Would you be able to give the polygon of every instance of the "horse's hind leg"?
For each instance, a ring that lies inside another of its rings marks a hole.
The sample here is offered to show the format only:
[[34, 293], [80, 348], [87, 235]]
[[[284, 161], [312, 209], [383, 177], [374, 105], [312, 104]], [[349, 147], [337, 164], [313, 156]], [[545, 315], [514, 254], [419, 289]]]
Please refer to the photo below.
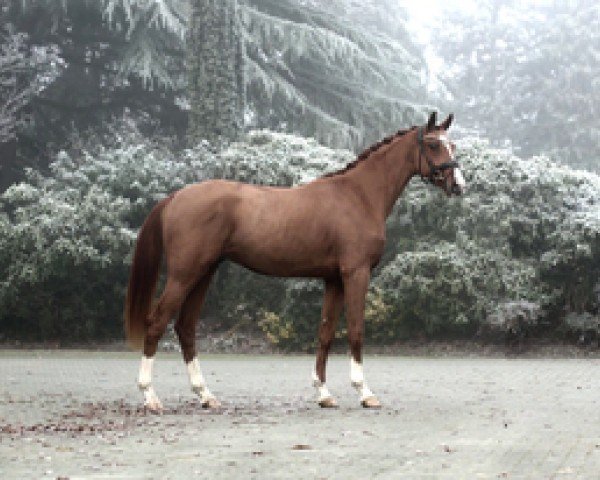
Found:
[[201, 401], [203, 408], [218, 408], [220, 405], [219, 401], [214, 397], [208, 388], [204, 378], [196, 355], [195, 344], [196, 323], [202, 307], [210, 282], [215, 270], [215, 266], [201, 279], [187, 297], [181, 309], [178, 320], [175, 325], [175, 330], [178, 336], [182, 349], [183, 359], [186, 364], [192, 391], [200, 396]]
[[317, 390], [318, 394], [318, 404], [322, 407], [326, 408], [337, 407], [337, 403], [330, 393], [325, 383], [326, 379], [326, 363], [338, 320], [343, 306], [343, 288], [340, 280], [326, 281], [322, 311], [321, 322], [319, 328], [319, 345], [317, 353], [315, 370], [313, 373], [313, 384]]
[[175, 315], [180, 308], [190, 289], [190, 282], [182, 282], [170, 276], [167, 280], [165, 288], [157, 303], [154, 307], [148, 319], [148, 325], [144, 342], [144, 354], [142, 358], [138, 379], [138, 385], [144, 394], [145, 402], [145, 406], [153, 411], [161, 411], [162, 405], [152, 386], [152, 372], [153, 362], [159, 340], [162, 336], [170, 319]]

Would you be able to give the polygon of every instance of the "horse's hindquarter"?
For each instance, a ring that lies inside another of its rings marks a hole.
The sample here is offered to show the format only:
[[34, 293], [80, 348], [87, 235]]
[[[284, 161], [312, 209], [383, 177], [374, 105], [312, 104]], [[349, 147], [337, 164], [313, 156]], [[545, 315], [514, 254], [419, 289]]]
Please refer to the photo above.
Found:
[[163, 226], [163, 238], [165, 253], [169, 267], [186, 269], [197, 263], [202, 264], [214, 262], [222, 255], [223, 246], [232, 232], [234, 225], [234, 217], [232, 213], [239, 202], [239, 191], [242, 185], [238, 183], [220, 180], [211, 180], [188, 186], [177, 192], [170, 203], [166, 206], [162, 216]]

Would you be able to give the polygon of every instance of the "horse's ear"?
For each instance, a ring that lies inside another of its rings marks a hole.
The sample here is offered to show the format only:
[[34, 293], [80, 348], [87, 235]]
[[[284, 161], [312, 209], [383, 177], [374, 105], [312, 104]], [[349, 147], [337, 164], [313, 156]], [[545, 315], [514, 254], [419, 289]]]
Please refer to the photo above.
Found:
[[452, 123], [454, 117], [452, 113], [448, 115], [448, 116], [442, 123], [440, 126], [444, 131], [448, 130], [448, 129]]
[[436, 126], [437, 116], [437, 112], [433, 111], [430, 115], [426, 128], [427, 131], [432, 131], [434, 130]]

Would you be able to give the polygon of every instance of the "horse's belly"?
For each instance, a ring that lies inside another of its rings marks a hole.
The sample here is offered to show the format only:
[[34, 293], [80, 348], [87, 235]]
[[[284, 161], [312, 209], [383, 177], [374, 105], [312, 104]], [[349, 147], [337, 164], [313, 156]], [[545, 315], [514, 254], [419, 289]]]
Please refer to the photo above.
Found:
[[336, 254], [336, 235], [333, 228], [331, 215], [320, 214], [318, 198], [300, 189], [277, 189], [243, 186], [238, 194], [238, 200], [231, 212], [231, 230], [223, 249], [223, 256], [243, 265], [252, 270], [269, 275], [299, 277], [320, 277], [334, 275], [337, 269]]
[[339, 272], [339, 267], [333, 255], [329, 255], [325, 252], [295, 251], [293, 247], [282, 250], [266, 246], [246, 245], [243, 249], [233, 249], [224, 256], [256, 272], [268, 275], [287, 277], [327, 277], [336, 276]]

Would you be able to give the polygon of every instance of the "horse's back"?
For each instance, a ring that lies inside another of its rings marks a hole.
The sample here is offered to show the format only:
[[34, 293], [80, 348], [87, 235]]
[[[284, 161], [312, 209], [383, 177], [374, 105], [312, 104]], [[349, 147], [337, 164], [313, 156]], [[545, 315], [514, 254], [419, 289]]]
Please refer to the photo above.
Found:
[[316, 212], [315, 207], [327, 207], [325, 198], [332, 195], [320, 195], [323, 189], [321, 185], [311, 184], [288, 188], [256, 185], [234, 181], [220, 180], [209, 180], [188, 186], [177, 192], [169, 205], [166, 214], [170, 219], [184, 218], [188, 221], [206, 216], [207, 211], [212, 215], [220, 215], [226, 217], [231, 221], [250, 223], [258, 221], [268, 222], [271, 218], [278, 223], [282, 222], [285, 218], [314, 217]]
[[209, 217], [219, 216], [224, 220], [231, 222], [239, 221], [252, 216], [252, 212], [263, 207], [271, 208], [277, 204], [283, 202], [287, 204], [286, 199], [294, 189], [253, 185], [235, 181], [217, 179], [205, 181], [185, 187], [176, 193], [165, 214], [169, 221], [183, 221], [195, 223]]

